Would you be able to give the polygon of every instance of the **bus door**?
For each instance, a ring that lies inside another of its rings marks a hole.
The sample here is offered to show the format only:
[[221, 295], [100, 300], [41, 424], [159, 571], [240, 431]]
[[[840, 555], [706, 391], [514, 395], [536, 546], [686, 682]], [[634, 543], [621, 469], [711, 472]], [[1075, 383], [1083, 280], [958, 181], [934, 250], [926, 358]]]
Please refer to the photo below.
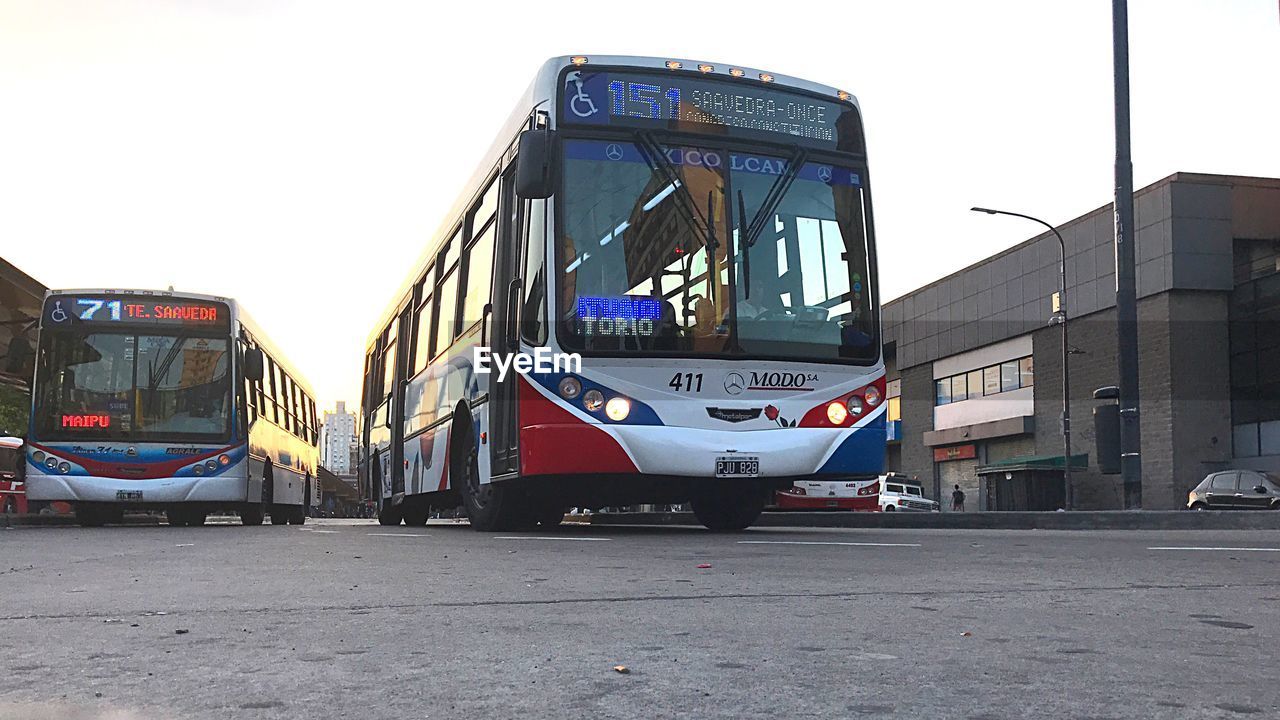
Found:
[[[492, 298], [493, 320], [488, 341], [493, 354], [519, 352], [519, 309], [523, 284], [520, 276], [520, 252], [525, 236], [525, 201], [518, 199], [514, 192], [515, 164], [509, 165], [501, 178], [500, 223], [495, 253], [495, 271]], [[519, 374], [512, 372], [499, 382], [497, 373], [490, 373], [489, 417], [491, 458], [491, 477], [498, 478], [516, 473], [519, 467], [517, 401]]]
[[410, 302], [395, 321], [397, 325], [396, 336], [399, 340], [396, 344], [394, 365], [395, 369], [393, 378], [389, 379], [392, 395], [389, 411], [390, 423], [391, 463], [387, 471], [391, 472], [393, 496], [405, 493], [404, 424], [403, 419], [404, 401], [407, 382], [410, 351], [411, 326], [414, 302]]

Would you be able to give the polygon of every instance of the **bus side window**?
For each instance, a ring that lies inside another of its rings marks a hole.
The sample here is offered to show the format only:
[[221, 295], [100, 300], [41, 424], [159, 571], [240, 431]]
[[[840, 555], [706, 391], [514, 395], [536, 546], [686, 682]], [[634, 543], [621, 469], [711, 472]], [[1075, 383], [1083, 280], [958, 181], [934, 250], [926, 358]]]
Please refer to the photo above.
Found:
[[468, 247], [464, 265], [465, 274], [461, 329], [465, 329], [480, 321], [484, 308], [490, 301], [492, 286], [492, 274], [494, 255], [494, 238], [496, 224], [490, 223], [477, 239]]
[[525, 235], [527, 244], [524, 277], [525, 286], [521, 322], [523, 339], [533, 345], [542, 345], [546, 343], [547, 327], [545, 314], [546, 298], [546, 276], [544, 264], [545, 252], [545, 201], [534, 200], [530, 202], [528, 231]]
[[317, 421], [315, 403], [314, 399], [309, 399], [308, 403], [310, 420], [312, 431], [312, 442], [313, 446], [318, 446], [319, 439], [318, 434], [319, 425]]
[[278, 379], [276, 367], [274, 360], [268, 356], [267, 358], [268, 366], [268, 382], [264, 384], [269, 385], [267, 393], [271, 406], [270, 418], [273, 423], [278, 425], [282, 424], [279, 411], [279, 403], [280, 389], [278, 386]]
[[432, 329], [433, 295], [427, 295], [423, 300], [416, 311], [416, 347], [414, 353], [414, 362], [412, 375], [416, 375], [426, 368], [431, 358], [431, 343], [433, 336]]

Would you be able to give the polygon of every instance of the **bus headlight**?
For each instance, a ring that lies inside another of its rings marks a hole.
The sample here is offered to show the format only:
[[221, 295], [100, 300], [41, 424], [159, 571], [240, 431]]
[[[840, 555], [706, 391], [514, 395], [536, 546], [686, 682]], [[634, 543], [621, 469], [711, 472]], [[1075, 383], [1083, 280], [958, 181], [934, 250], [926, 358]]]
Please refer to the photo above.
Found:
[[622, 397], [614, 397], [609, 400], [605, 407], [606, 415], [612, 420], [620, 422], [628, 417], [631, 407], [630, 401]]
[[834, 425], [840, 425], [844, 423], [849, 414], [844, 405], [838, 401], [832, 401], [827, 407], [827, 416], [829, 421]]
[[32, 456], [33, 461], [38, 464], [43, 463], [46, 457], [45, 453], [41, 451], [36, 451]]
[[847, 409], [850, 414], [857, 415], [862, 413], [864, 408], [863, 405], [862, 400], [856, 396], [848, 398], [847, 405]]
[[598, 389], [592, 389], [587, 391], [583, 396], [583, 403], [585, 408], [591, 412], [595, 412], [601, 409], [605, 403], [603, 394]]
[[570, 400], [576, 399], [581, 392], [581, 384], [576, 378], [570, 377], [565, 377], [559, 382], [558, 387], [560, 395], [564, 398]]
[[52, 456], [48, 456], [45, 462], [46, 467], [51, 470], [56, 469], [58, 465], [58, 459]]
[[58, 465], [58, 469], [60, 473], [66, 474], [70, 471], [71, 467], [70, 463], [63, 461]]
[[218, 466], [217, 460], [209, 459], [204, 465], [208, 471], [212, 472], [216, 470]]
[[196, 464], [192, 469], [195, 475], [199, 476], [203, 475], [205, 471], [205, 467], [201, 464]]
[[231, 458], [227, 455], [224, 454], [219, 456], [218, 460], [219, 464], [225, 466], [231, 463]]
[[878, 404], [881, 399], [880, 391], [873, 385], [866, 388], [863, 395], [865, 401], [868, 406], [873, 407]]

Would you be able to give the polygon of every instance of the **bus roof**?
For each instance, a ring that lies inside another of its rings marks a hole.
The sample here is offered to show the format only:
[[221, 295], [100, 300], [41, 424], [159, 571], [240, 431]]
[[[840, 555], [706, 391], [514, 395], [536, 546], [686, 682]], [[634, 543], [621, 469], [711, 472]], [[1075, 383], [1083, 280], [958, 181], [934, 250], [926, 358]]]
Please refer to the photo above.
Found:
[[[764, 71], [745, 66], [686, 59], [650, 56], [602, 55], [563, 55], [548, 59], [540, 67], [535, 77], [520, 98], [490, 147], [424, 248], [410, 274], [403, 280], [366, 337], [365, 350], [370, 349], [391, 320], [403, 307], [412, 289], [456, 227], [458, 220], [483, 189], [482, 184], [494, 173], [503, 157], [515, 140], [517, 132], [535, 110], [544, 109], [555, 119], [554, 103], [560, 71], [574, 65], [573, 58], [586, 57], [588, 62], [582, 67], [599, 66], [620, 66], [669, 71], [667, 63], [671, 61], [679, 62], [686, 69], [696, 69], [700, 63], [711, 65], [716, 69], [709, 76], [740, 82], [759, 82], [758, 77]], [[774, 77], [773, 85], [838, 97], [842, 91], [834, 87], [778, 73], [769, 73]], [[735, 78], [729, 74], [730, 68], [743, 71], [745, 78]], [[858, 107], [856, 96], [849, 94], [848, 102]]]
[[306, 378], [261, 328], [239, 302], [231, 297], [186, 291], [108, 288], [70, 288], [66, 289], [48, 289], [45, 294], [46, 299], [52, 295], [105, 294], [146, 297], [180, 298], [225, 303], [230, 307], [233, 320], [248, 328], [255, 339], [279, 366], [281, 366], [294, 381], [299, 384], [312, 400], [316, 400], [314, 389]]

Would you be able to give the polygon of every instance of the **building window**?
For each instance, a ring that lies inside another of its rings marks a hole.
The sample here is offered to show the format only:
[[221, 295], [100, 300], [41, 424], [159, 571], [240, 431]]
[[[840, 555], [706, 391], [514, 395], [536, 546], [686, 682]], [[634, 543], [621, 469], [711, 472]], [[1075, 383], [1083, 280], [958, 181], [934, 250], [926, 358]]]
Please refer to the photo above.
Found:
[[1032, 387], [1034, 383], [1033, 359], [1030, 355], [1022, 358], [936, 380], [935, 385], [935, 405], [942, 405]]
[[901, 420], [901, 379], [887, 382], [887, 403], [886, 414], [888, 422], [893, 422]]
[[939, 406], [948, 404], [952, 402], [951, 393], [951, 378], [945, 378], [940, 380], [935, 381], [935, 404]]
[[1019, 389], [1019, 384], [1018, 363], [1015, 361], [1003, 363], [1000, 367], [1001, 381], [1000, 392], [1007, 392]]

